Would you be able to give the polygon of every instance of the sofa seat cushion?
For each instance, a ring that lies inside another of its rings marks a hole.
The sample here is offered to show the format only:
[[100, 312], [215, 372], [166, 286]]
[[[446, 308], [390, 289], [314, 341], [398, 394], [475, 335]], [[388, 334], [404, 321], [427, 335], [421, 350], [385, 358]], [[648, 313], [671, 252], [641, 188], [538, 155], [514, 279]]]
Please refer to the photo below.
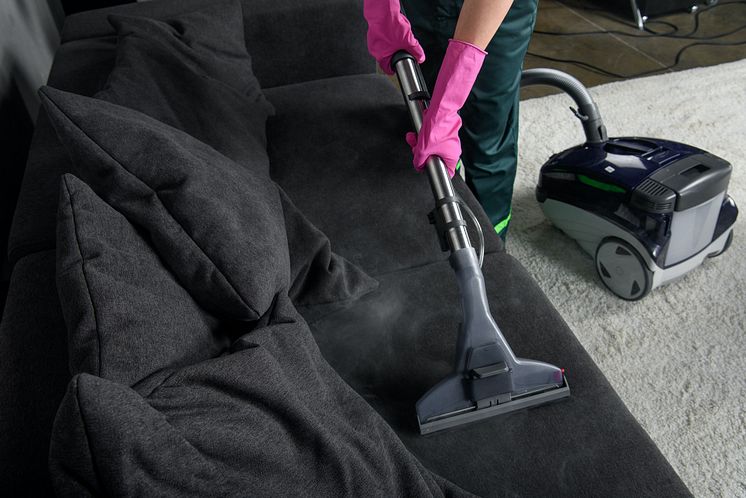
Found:
[[565, 369], [572, 396], [559, 402], [490, 419], [427, 437], [419, 436], [414, 404], [426, 391], [452, 371], [458, 329], [462, 316], [458, 287], [448, 262], [441, 262], [379, 276], [380, 288], [349, 308], [317, 318], [310, 325], [322, 353], [336, 371], [383, 415], [406, 445], [427, 467], [466, 489], [481, 496], [689, 496], [686, 487], [624, 405], [602, 373], [522, 266], [505, 252], [488, 254], [483, 269], [490, 306], [495, 320], [517, 356], [550, 362]]
[[229, 353], [216, 358], [154, 375], [132, 388], [84, 373], [72, 379], [56, 418], [50, 452], [50, 469], [58, 496], [132, 496], [139, 495], [176, 496], [467, 496], [462, 490], [429, 471], [405, 448], [390, 427], [324, 362], [305, 322], [297, 314], [286, 296], [279, 296], [267, 326], [255, 329], [236, 341]]
[[[428, 222], [427, 214], [435, 205], [426, 176], [413, 170], [411, 150], [403, 139], [410, 125], [400, 93], [383, 75], [354, 75], [327, 79], [264, 90], [277, 112], [268, 121], [268, 149], [270, 160], [270, 173], [312, 222], [329, 237], [336, 252], [358, 265], [372, 276], [444, 259], [434, 229]], [[487, 240], [486, 252], [502, 250], [502, 245], [477, 201], [460, 178], [453, 179], [456, 190], [478, 216]]]
[[57, 254], [57, 287], [67, 325], [71, 374], [85, 372], [127, 385], [133, 385], [153, 373], [166, 368], [187, 365], [216, 356], [229, 346], [229, 338], [217, 333], [218, 321], [203, 310], [179, 284], [145, 239], [125, 217], [103, 201], [82, 181], [69, 174], [61, 178]]

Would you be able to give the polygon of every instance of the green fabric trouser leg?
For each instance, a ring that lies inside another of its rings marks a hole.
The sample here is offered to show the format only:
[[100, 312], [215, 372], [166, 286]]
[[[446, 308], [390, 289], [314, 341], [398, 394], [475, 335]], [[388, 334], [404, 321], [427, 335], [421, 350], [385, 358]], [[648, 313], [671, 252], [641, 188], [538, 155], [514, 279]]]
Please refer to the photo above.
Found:
[[[462, 148], [462, 161], [465, 167], [467, 184], [483, 206], [498, 234], [505, 239], [511, 215], [511, 204], [517, 161], [520, 80], [523, 62], [535, 24], [538, 0], [515, 0], [500, 28], [486, 49], [488, 53], [476, 82], [460, 114], [463, 123], [459, 135]], [[428, 89], [432, 91], [449, 41], [453, 36], [463, 0], [401, 0], [401, 4], [412, 27], [413, 32], [425, 51], [426, 60], [421, 67]]]

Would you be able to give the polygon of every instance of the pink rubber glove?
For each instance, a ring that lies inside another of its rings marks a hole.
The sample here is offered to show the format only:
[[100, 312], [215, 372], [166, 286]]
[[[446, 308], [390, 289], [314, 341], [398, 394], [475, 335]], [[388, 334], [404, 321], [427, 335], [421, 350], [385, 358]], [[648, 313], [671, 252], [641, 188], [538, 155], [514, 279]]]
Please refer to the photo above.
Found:
[[400, 11], [400, 5], [399, 0], [364, 0], [364, 16], [369, 26], [367, 34], [368, 51], [378, 62], [382, 70], [389, 75], [394, 74], [390, 66], [392, 56], [400, 50], [405, 50], [415, 58], [419, 64], [423, 63], [425, 59], [424, 51], [414, 36], [412, 32], [410, 23]]
[[458, 133], [462, 123], [458, 112], [464, 104], [472, 88], [481, 68], [487, 52], [472, 44], [460, 40], [450, 39], [432, 94], [429, 106], [423, 113], [423, 122], [419, 133], [408, 132], [405, 139], [412, 148], [413, 154], [413, 163], [416, 170], [421, 171], [430, 156], [438, 156], [445, 162], [450, 178], [454, 176], [457, 164], [461, 155], [461, 146]]

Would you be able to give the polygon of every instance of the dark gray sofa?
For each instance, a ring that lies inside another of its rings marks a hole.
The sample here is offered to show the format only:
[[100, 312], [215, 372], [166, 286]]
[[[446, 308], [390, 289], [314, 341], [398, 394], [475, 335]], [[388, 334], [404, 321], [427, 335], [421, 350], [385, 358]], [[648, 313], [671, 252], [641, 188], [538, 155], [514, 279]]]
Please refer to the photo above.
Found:
[[[471, 492], [496, 496], [688, 496], [686, 488], [525, 270], [507, 253], [464, 183], [455, 178], [455, 187], [477, 213], [487, 235], [484, 271], [493, 314], [517, 355], [545, 360], [566, 368], [573, 395], [569, 400], [425, 438], [417, 434], [414, 406], [416, 399], [449, 371], [461, 311], [455, 281], [426, 216], [433, 203], [426, 179], [412, 170], [410, 151], [403, 138], [410, 125], [399, 93], [384, 76], [377, 75], [365, 45], [365, 27], [360, 2], [353, 0], [243, 0], [246, 43], [258, 79], [277, 114], [267, 122], [271, 174], [309, 219], [330, 238], [333, 249], [379, 281], [378, 290], [344, 306], [319, 304], [300, 308], [327, 362], [392, 426], [406, 446], [425, 466]], [[55, 219], [60, 174], [69, 171], [69, 160], [43, 111], [37, 125], [8, 247], [13, 270], [8, 300], [0, 328], [0, 416], [2, 487], [20, 495], [38, 496], [52, 494], [46, 462], [52, 423], [70, 377], [67, 364], [66, 333], [55, 283]], [[113, 65], [115, 40], [105, 14], [115, 12], [161, 17], [187, 11], [205, 0], [167, 1], [163, 0], [84, 13], [68, 18], [49, 81], [51, 87], [90, 96], [100, 89]]]

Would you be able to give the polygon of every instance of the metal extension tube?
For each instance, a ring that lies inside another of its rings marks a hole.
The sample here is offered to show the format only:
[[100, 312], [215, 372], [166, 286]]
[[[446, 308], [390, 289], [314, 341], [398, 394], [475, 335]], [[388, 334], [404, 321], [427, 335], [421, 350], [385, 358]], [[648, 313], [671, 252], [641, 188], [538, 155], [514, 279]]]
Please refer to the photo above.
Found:
[[[431, 156], [427, 162], [425, 167], [441, 218], [446, 227], [446, 238], [451, 253], [463, 248], [472, 247], [466, 227], [464, 218], [445, 165], [439, 157]], [[422, 124], [423, 110], [427, 108], [429, 95], [422, 82], [424, 81], [418, 65], [411, 55], [400, 51], [392, 60], [392, 65], [395, 69], [398, 76], [403, 96], [407, 104], [415, 131], [419, 133]]]

